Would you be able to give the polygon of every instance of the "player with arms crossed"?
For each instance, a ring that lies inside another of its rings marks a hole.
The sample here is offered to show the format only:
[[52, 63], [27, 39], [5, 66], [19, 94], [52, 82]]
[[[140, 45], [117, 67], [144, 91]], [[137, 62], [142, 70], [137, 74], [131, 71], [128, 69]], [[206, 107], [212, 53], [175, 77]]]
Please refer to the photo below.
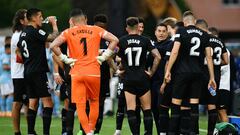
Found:
[[[142, 106], [144, 116], [145, 134], [147, 135], [151, 135], [152, 133], [153, 119], [152, 121], [151, 102], [150, 81], [149, 77], [153, 75], [157, 68], [161, 57], [157, 49], [155, 49], [148, 38], [138, 35], [139, 31], [138, 30], [138, 22], [139, 24], [138, 18], [134, 17], [130, 17], [126, 19], [127, 29], [128, 35], [124, 36], [120, 39], [118, 56], [121, 57], [121, 62], [123, 66], [124, 73], [123, 74], [123, 80], [124, 90], [127, 106], [127, 110], [128, 120], [131, 131], [133, 135], [138, 135], [140, 134], [137, 129], [138, 128], [137, 124], [136, 111], [135, 112], [136, 106], [136, 98], [139, 98]], [[154, 58], [153, 66], [150, 71], [145, 71], [146, 57], [147, 51], [151, 52]]]
[[[72, 98], [72, 102], [77, 104], [76, 105], [79, 120], [84, 130], [87, 135], [92, 135], [97, 121], [99, 110], [99, 104], [100, 82], [100, 64], [112, 56], [114, 52], [113, 52], [118, 42], [117, 37], [103, 29], [97, 26], [93, 26], [87, 25], [87, 20], [86, 16], [81, 9], [73, 9], [70, 15], [70, 23], [74, 26], [70, 28], [63, 31], [61, 35], [55, 39], [51, 45], [53, 51], [64, 63], [69, 64], [73, 66], [70, 72], [72, 80], [72, 92], [71, 94]], [[101, 38], [105, 39], [110, 42], [107, 50], [100, 56], [99, 55], [100, 42]], [[63, 55], [58, 47], [58, 46], [67, 41], [69, 52], [70, 59], [65, 55]], [[89, 116], [87, 116], [86, 111], [86, 101], [89, 100], [90, 110]]]
[[211, 48], [209, 45], [209, 37], [207, 33], [199, 29], [194, 26], [195, 22], [195, 17], [190, 11], [186, 11], [183, 16], [183, 21], [186, 28], [179, 28], [177, 32], [176, 31], [175, 41], [166, 70], [165, 77], [166, 82], [170, 82], [171, 78], [171, 69], [175, 63], [175, 76], [173, 84], [171, 115], [169, 129], [169, 134], [172, 135], [179, 134], [180, 110], [181, 103], [184, 96], [188, 96], [190, 98], [190, 102], [191, 112], [190, 111], [191, 123], [189, 128], [190, 130], [190, 134], [198, 134], [198, 125], [199, 113], [198, 111], [199, 97], [201, 90], [201, 81], [203, 70], [204, 62], [203, 64], [204, 58], [204, 51], [205, 53], [209, 71], [210, 77], [208, 87], [212, 87], [216, 90], [216, 84], [214, 79], [214, 75], [212, 59], [211, 54]]

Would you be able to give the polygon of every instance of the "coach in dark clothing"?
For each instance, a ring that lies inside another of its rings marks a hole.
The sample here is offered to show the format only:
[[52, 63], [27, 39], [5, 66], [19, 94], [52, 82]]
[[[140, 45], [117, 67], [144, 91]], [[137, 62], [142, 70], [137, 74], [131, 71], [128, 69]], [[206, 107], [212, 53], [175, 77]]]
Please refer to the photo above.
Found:
[[[161, 84], [162, 84], [164, 76], [164, 71], [166, 60], [162, 59], [161, 59], [160, 63], [156, 71], [152, 77], [151, 80], [151, 96], [152, 110], [154, 117], [155, 122], [158, 134], [160, 134], [160, 129], [159, 131], [160, 126], [158, 121], [159, 121], [159, 109], [160, 92], [159, 92]], [[158, 50], [162, 58], [164, 58], [168, 49], [169, 44], [172, 43], [168, 37], [167, 25], [161, 23], [157, 25], [155, 31], [156, 41], [154, 44], [155, 46]], [[152, 62], [153, 64], [153, 59], [152, 55], [149, 55], [148, 60], [148, 64], [150, 67]]]

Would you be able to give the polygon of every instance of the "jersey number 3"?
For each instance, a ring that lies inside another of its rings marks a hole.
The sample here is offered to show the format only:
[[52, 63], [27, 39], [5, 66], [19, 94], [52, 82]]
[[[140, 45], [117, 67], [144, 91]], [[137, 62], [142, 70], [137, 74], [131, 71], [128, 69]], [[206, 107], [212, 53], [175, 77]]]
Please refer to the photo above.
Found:
[[[140, 65], [140, 58], [142, 50], [142, 47], [130, 47], [125, 50], [125, 54], [127, 54], [128, 64], [130, 66], [138, 66]], [[135, 51], [136, 52], [135, 61], [134, 65], [133, 64], [133, 60], [132, 56], [133, 58], [132, 52]]]
[[21, 45], [23, 48], [23, 56], [26, 58], [30, 57], [29, 56], [29, 52], [27, 48], [27, 44], [25, 40], [23, 40], [21, 44]]

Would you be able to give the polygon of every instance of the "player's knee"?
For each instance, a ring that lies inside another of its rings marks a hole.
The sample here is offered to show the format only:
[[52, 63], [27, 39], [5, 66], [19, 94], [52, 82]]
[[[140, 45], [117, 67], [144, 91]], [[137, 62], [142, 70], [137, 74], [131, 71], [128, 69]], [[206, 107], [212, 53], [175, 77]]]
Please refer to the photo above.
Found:
[[172, 100], [172, 104], [179, 105], [181, 105], [182, 100], [180, 99], [173, 98]]
[[190, 101], [191, 104], [198, 104], [199, 103], [199, 99], [197, 98], [191, 98]]
[[22, 106], [22, 103], [18, 102], [13, 102], [13, 106], [12, 104], [13, 107], [11, 107], [15, 110], [20, 110]]
[[208, 104], [210, 105], [207, 105], [209, 111], [210, 110], [216, 109], [216, 105], [212, 104]]
[[29, 108], [33, 110], [37, 110], [38, 106], [38, 100], [36, 100], [30, 99], [29, 104]]

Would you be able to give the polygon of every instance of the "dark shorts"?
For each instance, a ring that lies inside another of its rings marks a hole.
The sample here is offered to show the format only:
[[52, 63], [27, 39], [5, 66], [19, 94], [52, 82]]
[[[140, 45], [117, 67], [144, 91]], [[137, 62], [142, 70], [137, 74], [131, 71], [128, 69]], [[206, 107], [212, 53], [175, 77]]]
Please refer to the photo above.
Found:
[[230, 103], [231, 102], [229, 98], [230, 98], [230, 91], [221, 89], [217, 91], [217, 108], [220, 109], [228, 109], [228, 107]]
[[14, 93], [14, 102], [21, 102], [25, 104], [29, 103], [28, 102], [27, 90], [26, 85], [24, 79], [13, 79]]
[[29, 98], [38, 98], [47, 97], [51, 97], [50, 91], [48, 90], [50, 90], [48, 86], [48, 81], [47, 77], [46, 72], [40, 72], [42, 73], [37, 72], [39, 73], [32, 73], [24, 76], [25, 82], [26, 80], [27, 93]]
[[70, 92], [69, 88], [70, 88], [66, 82], [62, 84], [60, 88], [60, 100], [65, 101], [63, 100], [68, 99], [69, 95], [70, 97], [69, 90]]
[[[205, 105], [211, 104], [216, 105], [217, 101], [217, 96], [212, 96], [209, 91], [208, 89], [208, 85], [209, 79], [207, 76], [204, 76], [203, 80], [203, 84], [201, 93], [200, 98], [200, 104]], [[219, 79], [218, 81], [215, 77], [215, 80], [218, 87], [219, 85]], [[218, 91], [217, 89], [216, 91]]]
[[101, 77], [100, 92], [100, 97], [105, 97], [103, 98], [108, 97], [110, 96], [110, 91], [109, 80], [111, 79], [107, 78]]
[[172, 97], [178, 99], [182, 99], [199, 98], [200, 96], [200, 95], [202, 88], [202, 74], [198, 73], [183, 73], [181, 74], [176, 74], [173, 82], [173, 86]]
[[124, 91], [126, 91], [137, 96], [137, 97], [141, 97], [142, 96], [150, 90], [150, 79], [147, 74], [143, 71], [144, 72], [140, 72], [134, 73], [134, 72], [130, 74], [123, 79]]

